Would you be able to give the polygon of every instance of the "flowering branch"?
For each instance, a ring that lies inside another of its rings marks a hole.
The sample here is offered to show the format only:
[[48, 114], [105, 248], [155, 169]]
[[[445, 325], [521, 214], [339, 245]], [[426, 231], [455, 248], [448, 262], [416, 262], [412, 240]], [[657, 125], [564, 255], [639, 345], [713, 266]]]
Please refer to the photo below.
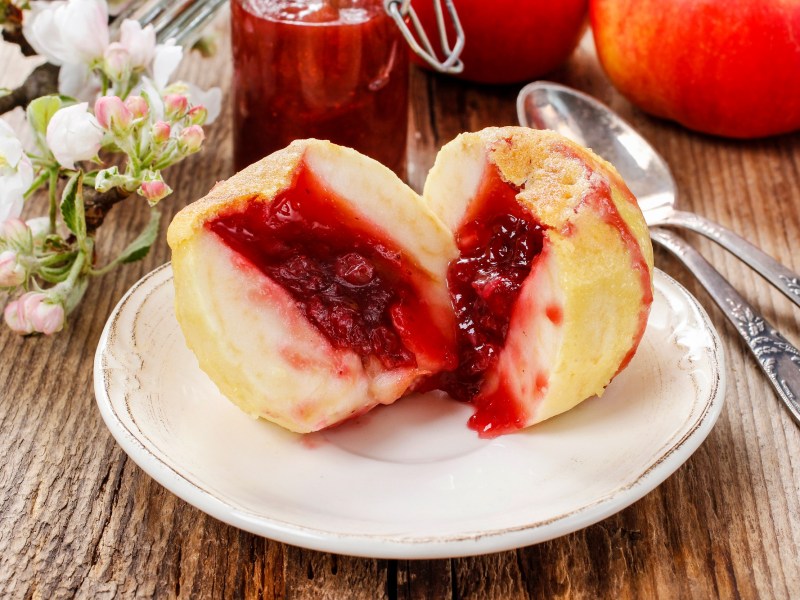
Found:
[[0, 115], [17, 107], [21, 107], [25, 108], [34, 99], [41, 96], [58, 92], [58, 80], [59, 68], [51, 64], [47, 63], [35, 68], [30, 74], [21, 86], [0, 97]]
[[[157, 237], [160, 214], [155, 205], [173, 191], [163, 179], [162, 171], [201, 149], [205, 138], [203, 127], [219, 113], [220, 90], [204, 92], [185, 82], [168, 82], [181, 59], [182, 49], [169, 43], [157, 46], [152, 26], [142, 28], [138, 21], [124, 20], [117, 40], [111, 42], [105, 0], [67, 0], [18, 4], [22, 0], [0, 0], [0, 26], [12, 15], [12, 31], [22, 31], [30, 46], [50, 61], [30, 76], [23, 89], [0, 98], [0, 110], [5, 106], [26, 106], [26, 123], [36, 147], [27, 152], [11, 127], [0, 119], [0, 293], [5, 292], [9, 298], [3, 314], [7, 326], [22, 334], [40, 333], [52, 334], [64, 327], [66, 317], [79, 304], [91, 278], [101, 276], [117, 266], [144, 258]], [[117, 256], [103, 262], [96, 250], [95, 238], [109, 210], [119, 202], [138, 195], [149, 203], [152, 217], [137, 237]], [[50, 206], [48, 215], [25, 222], [20, 219], [24, 201], [44, 186]]]

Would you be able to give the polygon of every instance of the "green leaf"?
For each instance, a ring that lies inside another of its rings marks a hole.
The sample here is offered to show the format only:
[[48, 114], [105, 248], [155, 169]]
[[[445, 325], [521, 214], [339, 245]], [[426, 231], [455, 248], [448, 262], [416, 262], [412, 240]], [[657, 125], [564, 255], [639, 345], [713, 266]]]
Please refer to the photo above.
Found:
[[62, 98], [57, 95], [50, 95], [37, 98], [30, 102], [26, 110], [28, 122], [36, 132], [42, 135], [46, 134], [47, 127], [51, 118], [64, 104]]
[[63, 191], [61, 205], [61, 212], [65, 223], [69, 230], [74, 233], [80, 246], [86, 235], [86, 227], [84, 206], [83, 199], [83, 173], [79, 172], [72, 176], [68, 181]]
[[129, 263], [137, 261], [145, 257], [156, 239], [159, 230], [160, 214], [159, 210], [151, 210], [151, 217], [149, 223], [138, 237], [126, 247], [117, 259], [118, 263]]

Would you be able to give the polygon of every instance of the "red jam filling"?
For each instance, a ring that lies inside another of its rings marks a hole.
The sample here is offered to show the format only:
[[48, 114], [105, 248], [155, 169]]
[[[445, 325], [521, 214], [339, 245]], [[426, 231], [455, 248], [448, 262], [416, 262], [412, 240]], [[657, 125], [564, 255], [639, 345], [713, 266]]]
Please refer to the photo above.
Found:
[[353, 212], [345, 202], [329, 190], [304, 165], [299, 170], [293, 185], [270, 202], [250, 202], [244, 211], [219, 216], [206, 225], [232, 249], [243, 256], [290, 294], [308, 318], [336, 348], [353, 350], [363, 358], [376, 357], [386, 369], [417, 366], [416, 355], [439, 365], [449, 363], [448, 344], [431, 319], [430, 312], [415, 284], [424, 277], [419, 267], [392, 244], [379, 231]]
[[[496, 168], [489, 167], [465, 222], [458, 231], [456, 239], [461, 256], [449, 266], [448, 282], [458, 324], [457, 339], [459, 365], [456, 370], [440, 374], [435, 384], [458, 400], [472, 401], [479, 393], [486, 372], [494, 365], [505, 342], [514, 305], [535, 258], [541, 253], [543, 245], [543, 229], [516, 200], [518, 188], [502, 180]], [[509, 420], [514, 421], [519, 417], [513, 411], [499, 403], [496, 410], [485, 414], [488, 419], [500, 426]]]

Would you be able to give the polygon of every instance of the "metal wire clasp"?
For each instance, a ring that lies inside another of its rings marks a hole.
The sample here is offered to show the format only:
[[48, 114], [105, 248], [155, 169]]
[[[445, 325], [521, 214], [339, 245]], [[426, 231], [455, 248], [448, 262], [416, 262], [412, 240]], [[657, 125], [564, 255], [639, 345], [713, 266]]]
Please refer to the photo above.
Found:
[[[442, 51], [445, 57], [444, 61], [439, 60], [435, 51], [419, 20], [418, 16], [411, 5], [411, 0], [384, 0], [385, 11], [392, 17], [409, 45], [413, 51], [435, 69], [441, 72], [455, 74], [463, 71], [463, 63], [460, 59], [460, 55], [463, 49], [465, 40], [464, 32], [452, 0], [433, 0]], [[445, 5], [456, 34], [455, 46], [451, 48], [448, 38], [442, 1]], [[413, 26], [416, 36], [406, 21], [406, 16]]]

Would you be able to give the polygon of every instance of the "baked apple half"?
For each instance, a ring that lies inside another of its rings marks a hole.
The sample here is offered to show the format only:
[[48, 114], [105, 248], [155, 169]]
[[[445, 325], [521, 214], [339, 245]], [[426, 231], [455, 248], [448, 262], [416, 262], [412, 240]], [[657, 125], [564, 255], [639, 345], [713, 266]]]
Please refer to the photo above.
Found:
[[595, 154], [554, 133], [509, 126], [460, 135], [442, 148], [425, 184], [424, 198], [454, 234], [460, 255], [450, 263], [447, 277], [458, 326], [458, 368], [436, 375], [428, 385], [444, 389], [457, 399], [474, 402], [475, 412], [468, 424], [482, 436], [491, 437], [520, 429], [566, 411], [592, 395], [600, 395], [614, 376], [629, 363], [643, 335], [652, 301], [652, 250], [648, 230], [638, 204], [614, 168]]
[[458, 253], [451, 233], [413, 191], [382, 165], [352, 150], [319, 140], [298, 141], [216, 185], [206, 197], [182, 210], [169, 226], [168, 242], [172, 250], [177, 316], [188, 344], [203, 369], [226, 396], [251, 415], [264, 418], [296, 432], [315, 432], [379, 405], [392, 403], [423, 377], [456, 367], [455, 321], [446, 285], [447, 268]]

